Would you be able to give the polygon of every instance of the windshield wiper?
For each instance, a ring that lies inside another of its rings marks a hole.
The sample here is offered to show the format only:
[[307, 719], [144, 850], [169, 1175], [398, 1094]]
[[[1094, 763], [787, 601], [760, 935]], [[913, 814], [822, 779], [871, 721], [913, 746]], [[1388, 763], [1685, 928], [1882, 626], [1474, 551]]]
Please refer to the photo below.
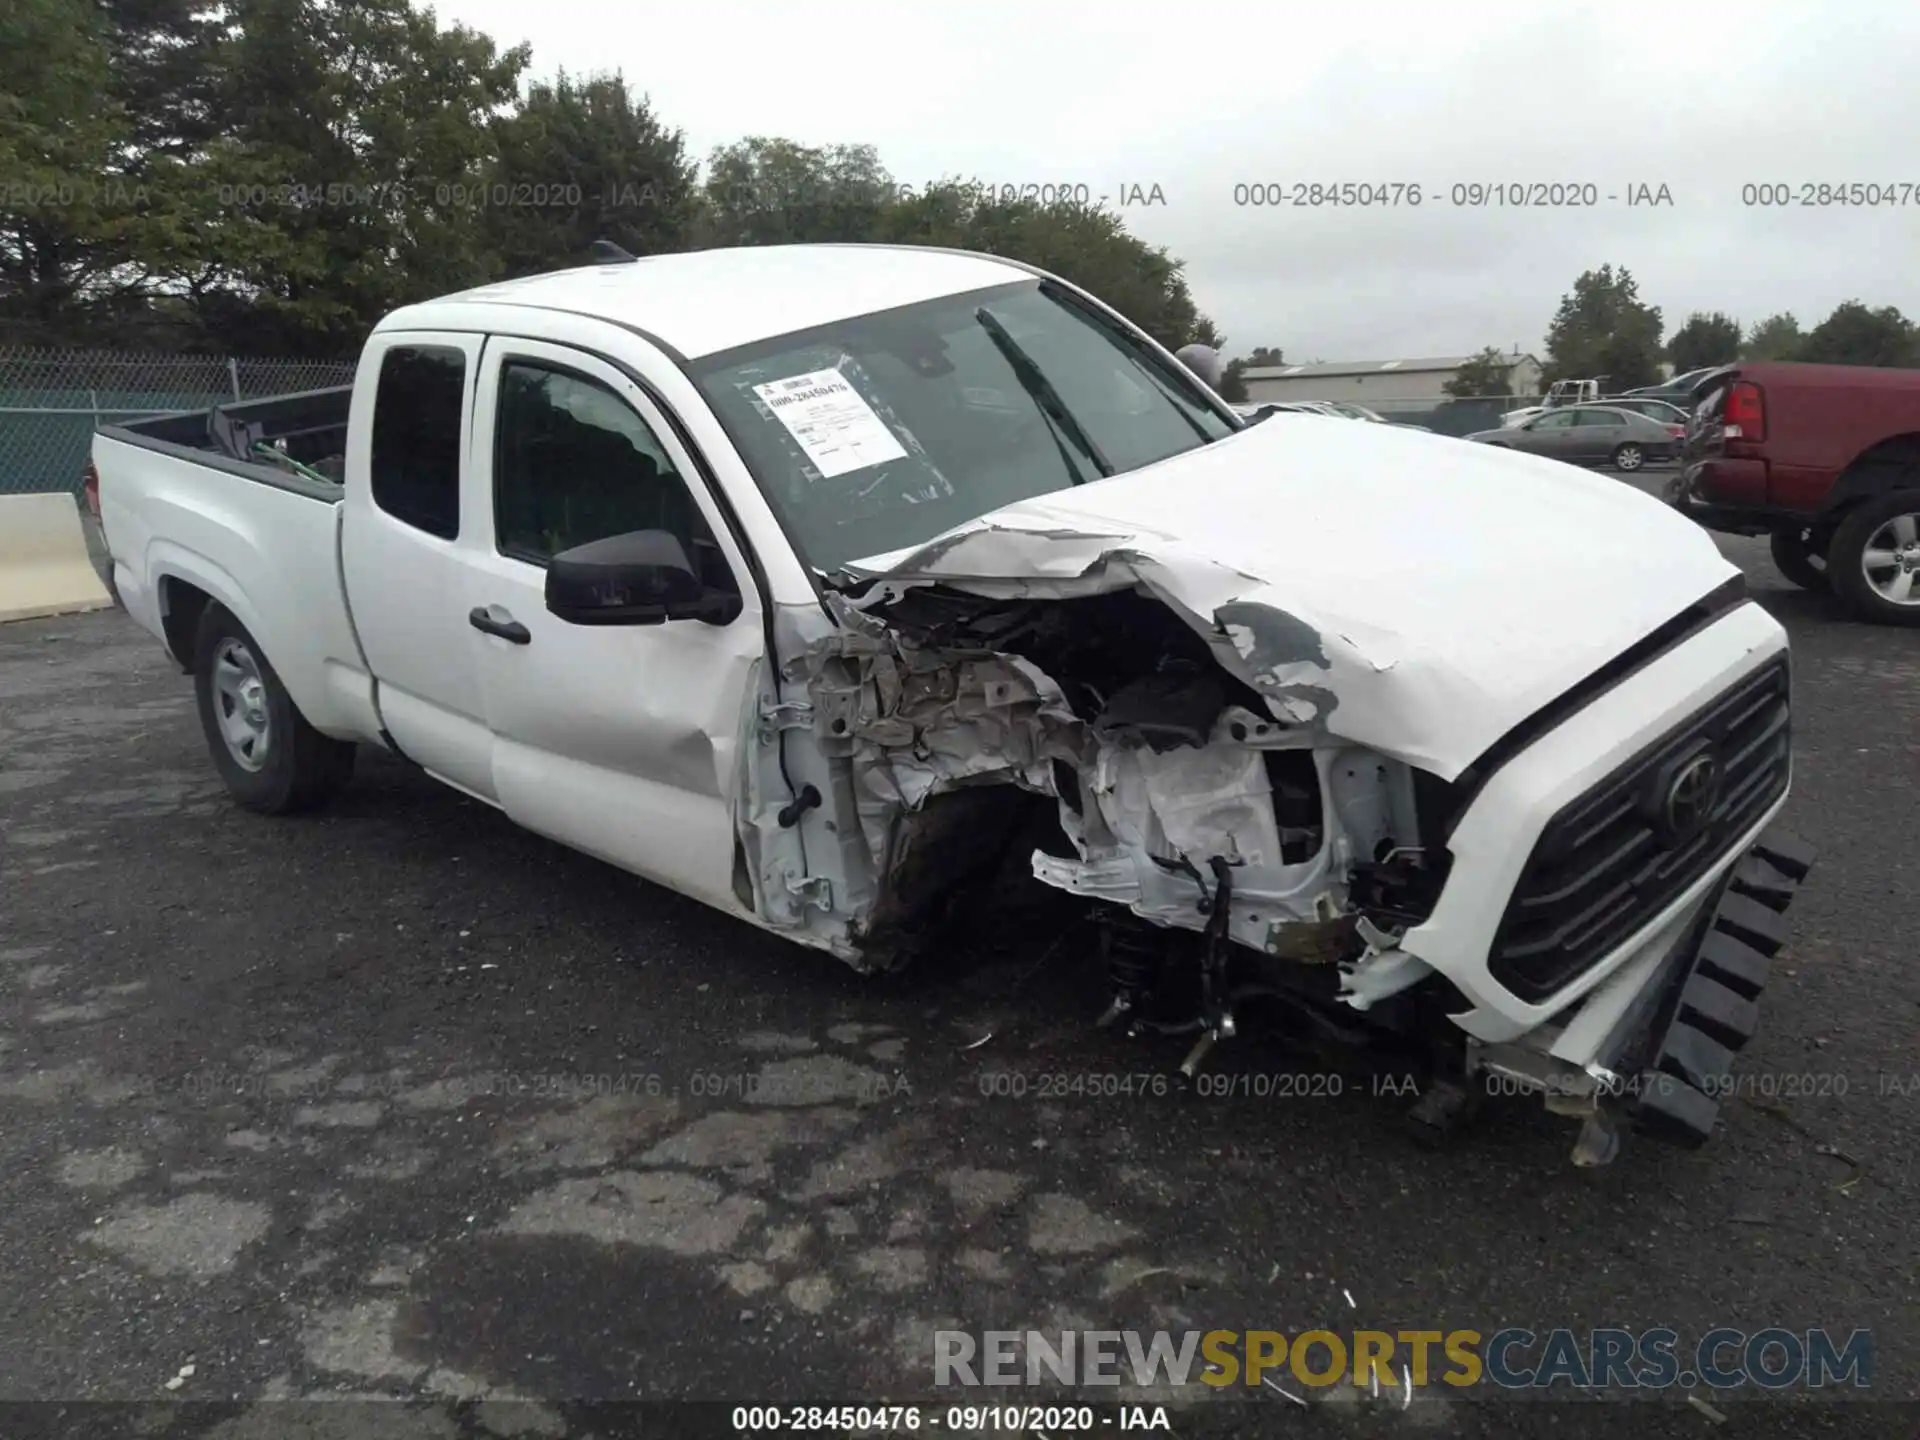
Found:
[[[1034, 401], [1047, 419], [1090, 459], [1103, 478], [1113, 476], [1117, 471], [1066, 406], [1054, 386], [998, 319], [983, 307], [976, 311], [976, 320], [987, 332], [995, 345], [1012, 368], [1022, 387]], [[1055, 441], [1074, 476], [1074, 484], [1083, 483], [1077, 467], [1073, 465], [1057, 432]]]
[[[1139, 337], [1124, 329], [1114, 327], [1102, 321], [1097, 321], [1099, 330], [1122, 345], [1131, 360], [1163, 394], [1203, 442], [1211, 443], [1217, 438], [1185, 407], [1194, 397], [1182, 395], [1173, 378], [1160, 369], [1157, 356]], [[1053, 285], [1042, 283], [1041, 292], [1057, 303], [1067, 304], [1078, 310], [1084, 309]]]

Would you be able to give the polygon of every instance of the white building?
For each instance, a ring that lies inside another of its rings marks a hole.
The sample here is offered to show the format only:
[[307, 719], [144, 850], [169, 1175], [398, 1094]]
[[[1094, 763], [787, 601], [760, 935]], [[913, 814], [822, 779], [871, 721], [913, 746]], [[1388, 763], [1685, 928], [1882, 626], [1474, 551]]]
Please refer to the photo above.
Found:
[[[1440, 400], [1446, 397], [1445, 387], [1475, 356], [1455, 356], [1249, 368], [1241, 373], [1249, 401], [1334, 400], [1369, 406], [1376, 401]], [[1542, 367], [1534, 356], [1516, 352], [1504, 358], [1509, 362], [1508, 381], [1512, 393], [1524, 396], [1539, 393]]]

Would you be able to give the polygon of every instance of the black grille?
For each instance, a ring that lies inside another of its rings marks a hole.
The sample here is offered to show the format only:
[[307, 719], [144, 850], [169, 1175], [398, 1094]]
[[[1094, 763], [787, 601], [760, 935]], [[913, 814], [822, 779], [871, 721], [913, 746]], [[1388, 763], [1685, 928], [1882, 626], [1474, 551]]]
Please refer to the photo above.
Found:
[[[1786, 791], [1790, 769], [1789, 673], [1785, 657], [1743, 680], [1559, 812], [1545, 829], [1525, 867], [1495, 937], [1488, 965], [1493, 977], [1524, 1000], [1539, 1002], [1585, 972], [1696, 881]], [[1693, 824], [1677, 826], [1666, 802], [1675, 779], [1703, 754], [1715, 758], [1719, 785]]]

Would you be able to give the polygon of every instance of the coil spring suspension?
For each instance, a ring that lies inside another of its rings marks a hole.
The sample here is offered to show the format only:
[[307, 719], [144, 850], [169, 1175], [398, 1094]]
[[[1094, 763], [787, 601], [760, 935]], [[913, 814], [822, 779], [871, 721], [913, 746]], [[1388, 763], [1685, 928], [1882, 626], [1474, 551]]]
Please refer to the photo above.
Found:
[[1135, 925], [1121, 923], [1105, 926], [1105, 957], [1110, 985], [1116, 995], [1123, 994], [1139, 1002], [1149, 997], [1158, 984], [1166, 942], [1164, 935]]
[[1167, 943], [1166, 936], [1128, 916], [1121, 916], [1102, 922], [1101, 947], [1111, 993], [1109, 1008], [1098, 1023], [1109, 1026], [1124, 1017], [1135, 1017], [1149, 1007], [1160, 982]]

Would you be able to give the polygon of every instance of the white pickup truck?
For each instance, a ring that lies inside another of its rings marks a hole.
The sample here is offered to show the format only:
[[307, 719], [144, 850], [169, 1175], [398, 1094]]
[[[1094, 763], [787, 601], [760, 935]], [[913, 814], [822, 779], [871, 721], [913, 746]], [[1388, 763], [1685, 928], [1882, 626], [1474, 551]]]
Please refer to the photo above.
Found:
[[349, 779], [356, 745], [377, 746], [542, 834], [870, 971], [940, 948], [940, 923], [1016, 854], [1039, 881], [1088, 899], [1104, 924], [1111, 1022], [1194, 1038], [1185, 1074], [1259, 1002], [1343, 1036], [1414, 1047], [1431, 1068], [1415, 1117], [1440, 1130], [1490, 1087], [1523, 1088], [1582, 1120], [1574, 1160], [1604, 1163], [1632, 1124], [1685, 1144], [1705, 1140], [1809, 855], [1770, 827], [1790, 787], [1787, 639], [1701, 529], [1631, 487], [1542, 460], [1401, 429], [1276, 415], [1248, 424], [1173, 356], [1100, 302], [1057, 278], [988, 256], [912, 247], [802, 246], [627, 259], [486, 287], [398, 310], [374, 329], [351, 387], [101, 429], [94, 448], [102, 520], [124, 606], [192, 674], [213, 759], [239, 803], [269, 813], [315, 805]]

